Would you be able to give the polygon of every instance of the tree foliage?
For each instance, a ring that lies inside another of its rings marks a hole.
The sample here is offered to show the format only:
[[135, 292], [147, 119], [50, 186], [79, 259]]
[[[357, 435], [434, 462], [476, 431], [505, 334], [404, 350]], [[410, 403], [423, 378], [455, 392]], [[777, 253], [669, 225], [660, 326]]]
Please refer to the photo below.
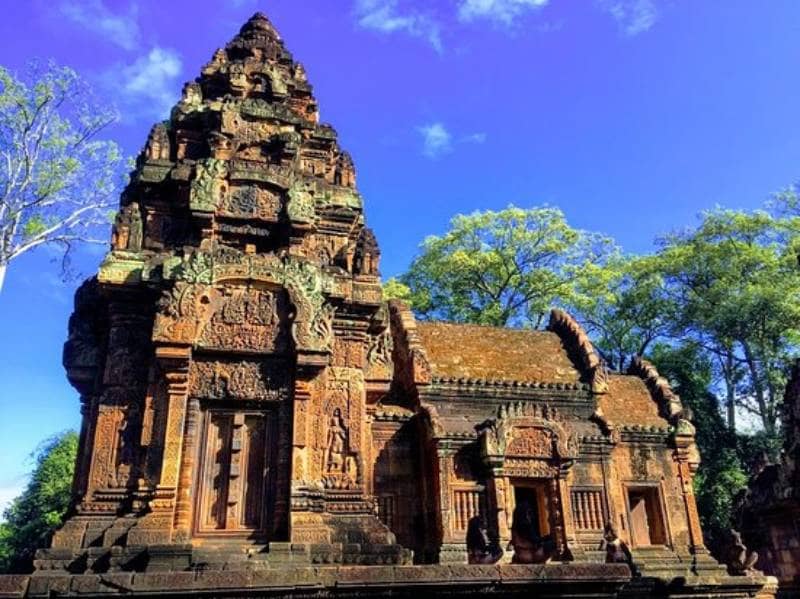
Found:
[[795, 354], [800, 336], [800, 270], [794, 248], [796, 241], [792, 219], [778, 218], [762, 211], [749, 213], [730, 210], [718, 210], [704, 214], [699, 228], [665, 237], [656, 256], [664, 280], [667, 297], [677, 306], [670, 334], [675, 339], [692, 341], [702, 347], [714, 366], [724, 390], [730, 428], [735, 428], [735, 406], [755, 415], [767, 433], [773, 436], [777, 431], [777, 422], [790, 356]]
[[667, 335], [674, 316], [675, 306], [664, 293], [664, 280], [656, 260], [648, 256], [630, 256], [610, 261], [601, 267], [595, 267], [596, 275], [583, 279], [583, 284], [588, 286], [575, 298], [572, 308], [594, 339], [596, 347], [611, 367], [622, 371], [628, 359], [634, 355], [645, 355], [653, 344]]
[[[421, 252], [409, 269], [399, 280], [408, 289], [403, 291], [420, 317], [503, 326], [540, 326], [552, 305], [571, 305], [581, 288], [579, 282], [589, 277], [615, 253], [616, 249], [607, 237], [571, 228], [560, 210], [551, 207], [524, 209], [510, 206], [502, 211], [487, 211], [453, 217], [449, 230], [442, 236], [431, 236], [424, 241]], [[395, 292], [402, 290], [393, 283]]]
[[60, 525], [71, 500], [71, 489], [79, 439], [75, 432], [69, 431], [45, 441], [35, 453], [36, 465], [27, 486], [21, 495], [14, 500], [4, 513], [5, 522], [0, 523], [0, 572], [26, 572], [31, 569], [33, 554], [36, 549], [45, 546], [50, 534]]
[[737, 494], [745, 487], [748, 480], [738, 448], [737, 434], [726, 427], [720, 411], [718, 399], [712, 391], [713, 381], [712, 365], [702, 348], [692, 342], [678, 346], [656, 344], [650, 356], [662, 375], [666, 377], [681, 398], [684, 405], [691, 409], [696, 430], [696, 439], [702, 458], [694, 483], [696, 499], [707, 546], [718, 555], [727, 538], [728, 531], [731, 526], [731, 515]]
[[75, 242], [92, 241], [96, 226], [107, 224], [117, 191], [123, 181], [124, 163], [116, 143], [97, 139], [104, 128], [115, 120], [115, 113], [95, 100], [88, 85], [71, 69], [51, 64], [43, 68], [33, 65], [22, 78], [0, 66], [0, 290], [6, 269], [11, 261], [36, 247], [47, 244], [60, 246], [66, 261]]

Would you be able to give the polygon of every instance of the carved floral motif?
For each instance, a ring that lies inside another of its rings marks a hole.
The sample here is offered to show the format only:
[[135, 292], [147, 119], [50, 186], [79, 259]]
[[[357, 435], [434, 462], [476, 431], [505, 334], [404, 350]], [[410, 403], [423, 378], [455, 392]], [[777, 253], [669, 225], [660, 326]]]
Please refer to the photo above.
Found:
[[240, 399], [266, 401], [278, 401], [289, 397], [289, 381], [287, 365], [282, 361], [229, 360], [193, 360], [190, 366], [190, 394], [201, 399]]

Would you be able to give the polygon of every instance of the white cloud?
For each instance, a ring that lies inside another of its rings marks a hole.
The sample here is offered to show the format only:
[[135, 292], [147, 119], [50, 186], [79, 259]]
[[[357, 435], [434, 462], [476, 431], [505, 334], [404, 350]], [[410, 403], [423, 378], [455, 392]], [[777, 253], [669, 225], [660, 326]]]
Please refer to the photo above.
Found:
[[654, 25], [658, 18], [658, 11], [653, 0], [602, 0], [599, 5], [614, 18], [623, 34], [631, 37], [648, 30]]
[[418, 132], [422, 135], [423, 141], [423, 154], [428, 157], [434, 159], [452, 151], [452, 137], [450, 133], [441, 122], [437, 122], [418, 127]]
[[417, 127], [417, 131], [421, 135], [423, 143], [422, 150], [423, 155], [432, 159], [436, 159], [453, 151], [455, 144], [483, 144], [487, 138], [486, 134], [482, 132], [477, 132], [464, 135], [455, 138], [442, 122], [435, 122]]
[[481, 144], [485, 142], [487, 137], [486, 133], [482, 132], [478, 132], [469, 134], [461, 138], [460, 142], [468, 143]]
[[117, 14], [113, 12], [100, 0], [64, 0], [59, 6], [61, 15], [67, 19], [105, 38], [109, 41], [127, 50], [131, 50], [137, 47], [140, 36], [139, 26], [137, 22], [138, 8], [135, 3], [130, 4], [125, 14]]
[[137, 59], [134, 63], [119, 70], [114, 77], [124, 92], [123, 99], [128, 108], [149, 117], [167, 118], [170, 108], [179, 100], [179, 80], [183, 63], [175, 50], [153, 47], [148, 54]]
[[382, 33], [391, 33], [400, 32], [424, 39], [438, 52], [443, 51], [439, 24], [431, 15], [415, 11], [405, 12], [398, 10], [398, 0], [356, 0], [355, 9], [355, 16], [360, 27]]
[[541, 8], [547, 4], [549, 0], [460, 0], [458, 11], [458, 16], [461, 21], [469, 22], [481, 19], [486, 19], [504, 25], [511, 25], [515, 19], [528, 11]]

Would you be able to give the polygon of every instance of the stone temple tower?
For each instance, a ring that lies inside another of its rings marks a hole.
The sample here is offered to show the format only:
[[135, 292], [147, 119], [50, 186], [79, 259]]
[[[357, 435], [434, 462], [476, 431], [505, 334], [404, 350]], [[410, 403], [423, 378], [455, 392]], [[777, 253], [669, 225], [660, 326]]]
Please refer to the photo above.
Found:
[[653, 365], [637, 356], [626, 373], [610, 372], [576, 319], [555, 309], [546, 330], [498, 328], [459, 323], [419, 322], [405, 304], [381, 299], [378, 243], [366, 223], [351, 158], [338, 146], [336, 131], [321, 122], [303, 67], [292, 59], [269, 20], [257, 13], [185, 88], [168, 121], [154, 126], [120, 203], [110, 250], [98, 273], [79, 288], [63, 356], [68, 378], [81, 395], [83, 419], [71, 510], [48, 548], [37, 551], [33, 575], [0, 576], [0, 597], [109, 596], [354, 596], [473, 592], [595, 598], [630, 597], [773, 598], [772, 582], [748, 568], [726, 570], [706, 550], [692, 483], [700, 463], [690, 412]]
[[409, 556], [375, 515], [375, 505], [365, 492], [365, 415], [369, 400], [388, 391], [391, 342], [378, 277], [379, 248], [365, 222], [351, 157], [338, 145], [336, 131], [319, 121], [318, 107], [302, 65], [294, 61], [268, 19], [257, 13], [225, 48], [217, 51], [196, 80], [187, 85], [169, 120], [153, 127], [122, 200], [109, 253], [96, 276], [79, 290], [64, 359], [70, 381], [82, 393], [83, 417], [75, 491], [81, 500], [40, 561], [42, 566], [103, 554], [102, 549], [115, 546], [114, 560], [140, 560], [141, 547], [150, 547], [149, 560], [190, 559], [191, 548], [236, 540], [269, 544], [273, 553], [289, 542], [301, 553], [312, 545], [323, 558], [341, 560], [348, 547], [358, 547], [360, 562], [403, 563]]

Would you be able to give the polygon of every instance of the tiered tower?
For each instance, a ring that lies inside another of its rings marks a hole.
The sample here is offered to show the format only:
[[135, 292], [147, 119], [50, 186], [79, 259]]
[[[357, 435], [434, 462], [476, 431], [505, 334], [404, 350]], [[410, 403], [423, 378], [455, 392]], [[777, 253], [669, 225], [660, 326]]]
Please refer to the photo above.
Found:
[[365, 427], [366, 406], [388, 390], [391, 373], [391, 341], [378, 276], [379, 249], [371, 231], [366, 228], [352, 160], [339, 146], [334, 128], [319, 122], [318, 107], [302, 65], [294, 61], [268, 19], [257, 13], [225, 48], [217, 51], [196, 81], [187, 84], [168, 121], [154, 126], [121, 202], [109, 253], [96, 276], [79, 290], [64, 359], [70, 380], [81, 393], [84, 415], [75, 492], [80, 498], [73, 515], [55, 537], [52, 549], [40, 553], [39, 568], [106, 560], [112, 546], [115, 560], [197, 560], [198, 548], [236, 540], [251, 548], [269, 544], [271, 554], [290, 549], [312, 559], [347, 561], [352, 550], [360, 563], [402, 563], [410, 557], [375, 515], [375, 503], [366, 491], [365, 453], [368, 449]]

